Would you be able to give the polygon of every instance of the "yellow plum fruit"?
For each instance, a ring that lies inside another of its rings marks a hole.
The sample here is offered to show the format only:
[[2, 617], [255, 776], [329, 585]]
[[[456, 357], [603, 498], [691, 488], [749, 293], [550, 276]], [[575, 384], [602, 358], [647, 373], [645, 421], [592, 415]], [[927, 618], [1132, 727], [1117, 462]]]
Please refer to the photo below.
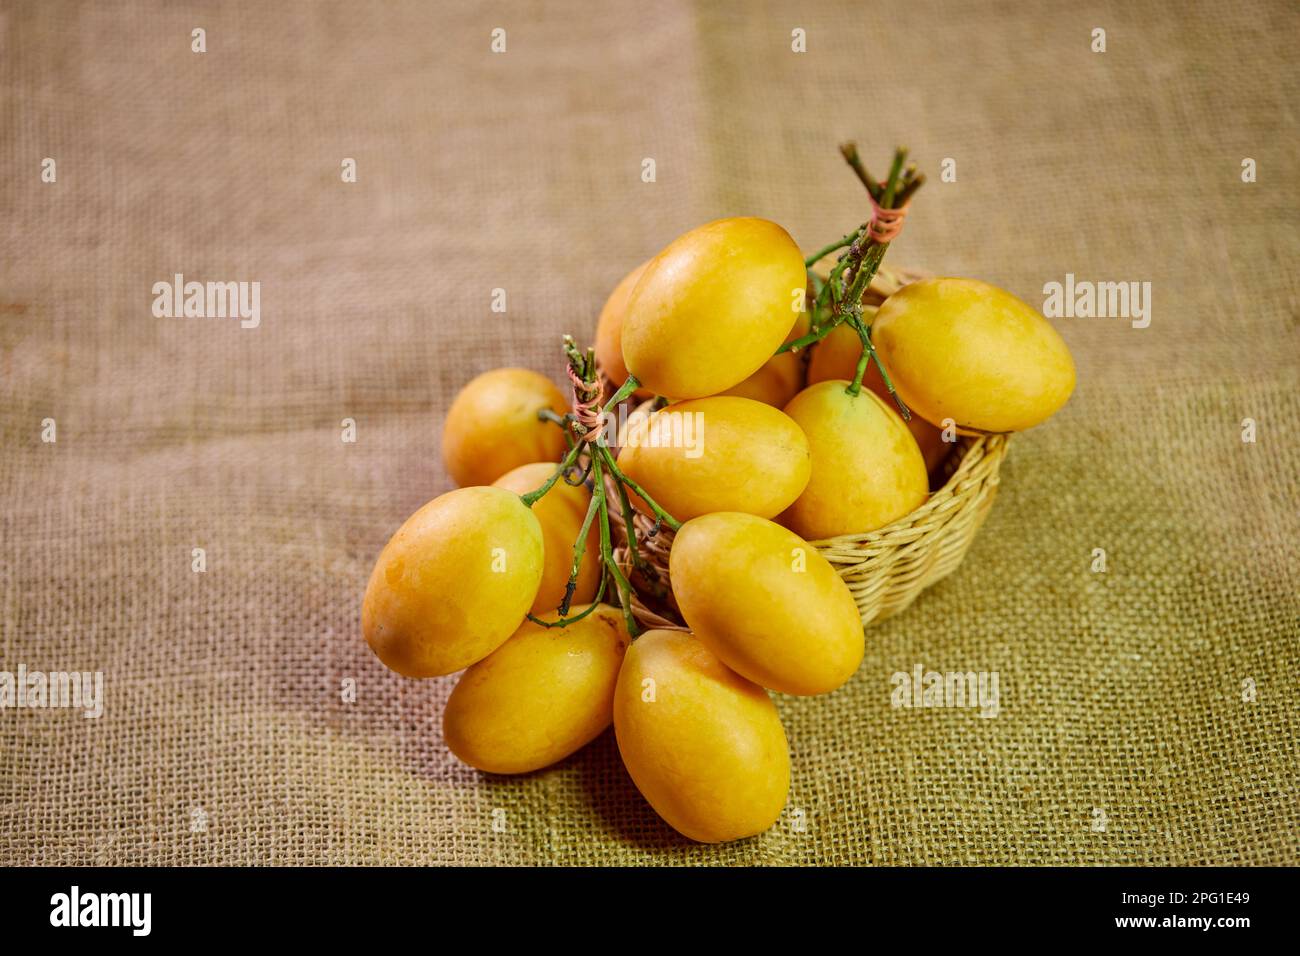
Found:
[[[834, 329], [813, 349], [808, 369], [808, 384], [834, 379], [852, 380], [862, 351], [861, 342], [857, 332], [849, 326], [841, 324]], [[944, 441], [942, 429], [925, 420], [920, 414], [909, 408], [912, 414], [906, 423], [921, 450], [928, 471], [933, 471], [947, 456], [954, 444]], [[883, 399], [888, 405], [896, 407], [880, 372], [873, 361], [868, 363], [862, 384]]]
[[786, 406], [785, 412], [800, 425], [807, 436], [812, 456], [812, 474], [804, 491], [782, 517], [782, 523], [811, 542], [836, 536], [871, 532], [907, 514], [925, 502], [928, 494], [928, 476], [925, 462], [915, 439], [897, 412], [872, 391], [863, 388], [857, 396], [847, 394], [847, 380], [827, 380], [807, 387]]
[[786, 694], [807, 695], [826, 693], [838, 688], [855, 673], [864, 655], [864, 635], [860, 615], [849, 588], [827, 560], [798, 535], [773, 522], [742, 513], [714, 513], [688, 521], [676, 534], [670, 554], [670, 581], [682, 615], [696, 637], [733, 670], [760, 685]]
[[799, 357], [790, 352], [774, 356], [758, 370], [742, 382], [719, 394], [726, 396], [742, 397], [758, 401], [778, 409], [782, 408], [799, 390], [802, 365]]
[[543, 534], [538, 520], [516, 494], [501, 488], [471, 487], [446, 492], [417, 510], [394, 534], [377, 558], [363, 601], [362, 630], [369, 645], [384, 664], [401, 675], [422, 678], [454, 673], [484, 658], [503, 643], [522, 623], [543, 578]]
[[537, 372], [520, 368], [503, 368], [486, 372], [471, 380], [456, 396], [447, 415], [442, 438], [442, 453], [448, 472], [459, 486], [488, 485], [517, 466], [540, 461], [560, 461], [567, 449], [563, 431], [553, 423], [537, 418], [540, 409], [549, 409], [560, 416], [570, 411], [565, 397], [549, 379]]
[[[562, 477], [531, 509], [541, 525], [544, 545], [544, 565], [541, 583], [530, 612], [538, 616], [558, 608], [563, 598], [572, 567], [573, 547], [579, 535], [592, 497], [585, 485], [571, 486]], [[601, 573], [598, 529], [594, 522], [588, 531], [572, 603], [588, 604], [596, 593]], [[540, 487], [555, 471], [557, 463], [537, 462], [516, 468], [496, 480], [493, 485], [522, 495]]]
[[1076, 376], [1072, 358], [1062, 338], [1040, 313], [1008, 292], [981, 281], [962, 278], [931, 278], [911, 283], [889, 297], [880, 307], [873, 323], [873, 341], [906, 405], [937, 426], [950, 417], [962, 434], [1007, 433], [1026, 429], [1044, 421], [1063, 406], [1074, 389]]
[[[443, 737], [453, 753], [466, 763], [484, 771], [501, 774], [524, 773], [546, 767], [575, 752], [599, 735], [612, 721], [614, 692], [623, 658], [630, 639], [620, 610], [602, 604], [581, 620], [561, 628], [547, 628], [528, 620], [500, 647], [464, 672], [449, 698], [443, 716]], [[571, 616], [585, 612], [586, 607], [574, 607]]]
[[677, 238], [650, 261], [631, 293], [622, 329], [622, 350], [627, 369], [650, 391], [680, 400], [715, 395], [738, 384], [767, 362], [789, 333], [794, 315], [802, 307], [807, 278], [801, 252], [789, 234], [775, 223], [754, 217], [723, 219], [699, 227]]
[[678, 832], [698, 842], [719, 843], [755, 835], [773, 826], [783, 810], [789, 789], [790, 771], [788, 744], [781, 721], [766, 691], [732, 671], [698, 640], [683, 632], [652, 630], [639, 637], [626, 652], [615, 693], [614, 722], [618, 746], [631, 778], [655, 811]]
[[[804, 365], [801, 356], [792, 352], [784, 352], [772, 356], [764, 365], [742, 382], [718, 394], [752, 399], [782, 409], [803, 386]], [[787, 343], [803, 336], [810, 330], [809, 314], [805, 310], [799, 316], [786, 338]]]
[[[640, 265], [627, 274], [618, 284], [605, 302], [598, 319], [594, 346], [597, 361], [605, 374], [613, 383], [615, 387], [621, 386], [627, 378], [628, 372], [622, 355], [622, 329], [628, 301], [632, 291], [645, 269], [648, 262]], [[653, 393], [641, 387], [632, 393], [635, 398], [643, 400], [652, 397]]]
[[807, 483], [810, 472], [808, 442], [798, 425], [778, 408], [746, 398], [718, 396], [672, 403], [629, 428], [626, 442], [618, 457], [619, 467], [672, 516], [682, 521], [714, 511], [746, 511], [766, 517], [778, 515], [796, 499]]

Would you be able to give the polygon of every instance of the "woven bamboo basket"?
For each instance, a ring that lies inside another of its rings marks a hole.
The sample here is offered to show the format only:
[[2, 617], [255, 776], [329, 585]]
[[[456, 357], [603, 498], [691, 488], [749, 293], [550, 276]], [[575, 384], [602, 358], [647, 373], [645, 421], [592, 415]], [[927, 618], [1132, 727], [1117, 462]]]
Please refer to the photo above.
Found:
[[[992, 506], [999, 482], [999, 470], [1007, 449], [1007, 435], [961, 437], [931, 477], [932, 492], [925, 503], [908, 515], [875, 531], [810, 542], [836, 569], [853, 594], [864, 626], [907, 609], [924, 589], [954, 571], [964, 557]], [[627, 546], [627, 535], [616, 492], [610, 484], [610, 516], [618, 560], [636, 588], [632, 609], [645, 626], [685, 629], [673, 598], [667, 568], [673, 533], [639, 512], [633, 515], [638, 544], [635, 560]], [[863, 302], [874, 305], [920, 275], [914, 272], [881, 270]]]

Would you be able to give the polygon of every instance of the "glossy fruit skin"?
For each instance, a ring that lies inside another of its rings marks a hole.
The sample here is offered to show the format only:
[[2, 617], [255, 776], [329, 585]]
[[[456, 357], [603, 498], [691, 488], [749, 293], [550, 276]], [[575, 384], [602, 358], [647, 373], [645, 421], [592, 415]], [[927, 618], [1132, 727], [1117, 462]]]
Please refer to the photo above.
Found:
[[500, 488], [469, 487], [442, 494], [415, 512], [395, 533], [379, 555], [363, 600], [362, 631], [373, 652], [391, 669], [408, 677], [425, 678], [453, 673], [481, 660], [502, 644], [517, 629], [533, 601], [543, 574], [543, 532], [537, 519], [515, 494]]
[[770, 221], [749, 217], [718, 220], [681, 235], [650, 261], [630, 296], [622, 331], [622, 347], [625, 365], [649, 391], [679, 400], [715, 395], [742, 382], [770, 359], [789, 331], [807, 278], [800, 250], [785, 230]]
[[[835, 379], [852, 380], [862, 351], [861, 342], [857, 332], [847, 325], [839, 325], [813, 348], [808, 368], [808, 384]], [[914, 411], [906, 424], [920, 448], [928, 470], [932, 472], [947, 456], [955, 444], [943, 441], [943, 430], [931, 424]], [[869, 363], [861, 383], [892, 407], [897, 407], [875, 362]]]
[[489, 485], [507, 472], [521, 465], [541, 461], [559, 461], [567, 451], [564, 433], [556, 425], [536, 418], [539, 409], [548, 408], [561, 416], [569, 410], [566, 398], [548, 378], [530, 369], [504, 368], [486, 372], [471, 380], [456, 396], [446, 418], [442, 439], [442, 452], [446, 469], [459, 486]]
[[[544, 566], [541, 584], [530, 610], [538, 617], [557, 609], [564, 595], [572, 565], [574, 543], [578, 537], [592, 496], [584, 485], [571, 486], [563, 478], [554, 484], [548, 493], [534, 503], [531, 510], [541, 524], [544, 546]], [[600, 569], [599, 534], [594, 522], [588, 532], [572, 604], [583, 604], [592, 601], [599, 583]], [[492, 484], [521, 495], [539, 488], [555, 471], [556, 463], [539, 462], [517, 467]]]
[[873, 341], [905, 402], [935, 426], [951, 417], [962, 434], [1005, 433], [1026, 429], [1047, 419], [1066, 403], [1075, 386], [1075, 368], [1068, 349], [1058, 333], [1036, 310], [1006, 291], [978, 280], [959, 278], [932, 278], [909, 284], [882, 303], [873, 323]]
[[[450, 696], [443, 714], [443, 737], [453, 753], [464, 762], [483, 771], [500, 774], [525, 773], [551, 765], [581, 748], [601, 733], [612, 721], [614, 692], [623, 657], [630, 640], [620, 610], [602, 604], [588, 616], [564, 628], [545, 628], [528, 620], [499, 648], [464, 672]], [[570, 613], [576, 615], [586, 609], [575, 606]]]
[[652, 630], [639, 637], [627, 651], [615, 691], [614, 722], [618, 745], [628, 771], [643, 796], [666, 822], [690, 839], [705, 843], [717, 843], [749, 837], [773, 826], [783, 810], [789, 790], [790, 766], [786, 735], [772, 701], [761, 687], [736, 674], [695, 638], [683, 632]]
[[[803, 387], [804, 366], [801, 356], [792, 352], [784, 352], [772, 356], [755, 372], [745, 380], [720, 394], [753, 399], [780, 409]], [[785, 339], [789, 342], [808, 333], [811, 324], [807, 311], [801, 313]]]
[[[714, 511], [744, 511], [773, 518], [792, 503], [807, 484], [811, 468], [808, 442], [798, 425], [780, 410], [750, 399], [726, 396], [676, 402], [650, 415], [640, 427], [629, 428], [626, 446], [619, 452], [618, 465], [671, 515], [681, 521]], [[688, 435], [696, 440], [694, 448], [684, 440]]]
[[696, 637], [734, 671], [762, 686], [785, 693], [803, 695], [829, 693], [854, 675], [864, 655], [864, 635], [860, 615], [848, 586], [813, 546], [782, 526], [744, 513], [715, 513], [689, 521], [677, 532], [670, 554], [670, 579], [682, 615]]
[[807, 540], [815, 541], [840, 535], [868, 533], [899, 519], [924, 503], [928, 495], [927, 469], [919, 447], [901, 417], [878, 396], [864, 388], [856, 397], [846, 394], [847, 380], [828, 380], [807, 387], [784, 410], [805, 431], [812, 453], [812, 474], [804, 491], [782, 518], [782, 523]]
[[[628, 301], [632, 291], [648, 264], [648, 261], [636, 267], [619, 282], [602, 307], [597, 324], [595, 342], [596, 359], [601, 369], [616, 387], [623, 384], [628, 374], [622, 353], [622, 329]], [[640, 388], [633, 392], [633, 397], [641, 401], [652, 397], [653, 393], [646, 389]]]

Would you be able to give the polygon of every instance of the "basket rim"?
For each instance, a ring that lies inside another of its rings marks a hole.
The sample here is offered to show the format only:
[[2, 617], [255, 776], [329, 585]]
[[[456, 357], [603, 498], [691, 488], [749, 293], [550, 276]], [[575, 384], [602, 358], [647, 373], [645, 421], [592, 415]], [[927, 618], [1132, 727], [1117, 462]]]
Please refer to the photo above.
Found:
[[964, 436], [960, 444], [961, 459], [943, 485], [929, 495], [924, 503], [899, 519], [870, 532], [852, 533], [819, 539], [812, 539], [807, 542], [822, 550], [859, 550], [867, 546], [895, 543], [890, 540], [897, 537], [910, 537], [911, 529], [918, 525], [932, 525], [934, 519], [941, 511], [953, 509], [950, 503], [969, 488], [983, 483], [997, 485], [999, 481], [997, 471], [1006, 453], [1009, 435], [998, 434], [986, 436]]

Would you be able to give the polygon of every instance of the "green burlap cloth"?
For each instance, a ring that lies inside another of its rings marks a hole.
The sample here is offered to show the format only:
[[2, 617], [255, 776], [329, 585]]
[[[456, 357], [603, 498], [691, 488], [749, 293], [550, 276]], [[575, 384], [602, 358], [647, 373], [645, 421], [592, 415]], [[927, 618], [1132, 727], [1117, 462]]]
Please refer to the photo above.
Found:
[[[1300, 825], [1297, 789], [1298, 526], [1297, 137], [1297, 6], [1280, 1], [1224, 4], [535, 4], [10, 4], [0, 11], [0, 426], [1, 668], [103, 671], [105, 715], [94, 721], [66, 711], [0, 710], [0, 863], [1118, 863], [1297, 863]], [[1062, 414], [1013, 442], [996, 506], [961, 568], [902, 615], [871, 629], [861, 672], [833, 696], [777, 700], [793, 750], [788, 814], [764, 836], [721, 848], [690, 845], [660, 822], [628, 781], [610, 733], [556, 768], [520, 779], [489, 779], [453, 760], [439, 738], [440, 713], [453, 679], [411, 682], [384, 671], [358, 635], [359, 602], [375, 553], [406, 514], [450, 485], [437, 456], [440, 421], [454, 392], [477, 371], [514, 363], [561, 375], [560, 334], [590, 335], [602, 298], [627, 270], [683, 230], [720, 215], [766, 215], [813, 249], [865, 218], [864, 196], [835, 149], [852, 137], [881, 176], [894, 143], [907, 143], [929, 177], [890, 262], [992, 280], [1038, 305], [1050, 280], [1151, 282], [1152, 323], [1071, 318], [1055, 321], [1078, 359], [1079, 389]], [[152, 286], [174, 276], [261, 282], [261, 326], [152, 317]], [[1000, 673], [1001, 712], [891, 708], [891, 674], [915, 668]], [[343, 159], [357, 160], [357, 183], [340, 181]], [[493, 28], [506, 29], [506, 53], [490, 52]], [[1242, 183], [1242, 159], [1255, 159], [1258, 182]], [[41, 441], [43, 419], [57, 421], [57, 443]], [[206, 30], [206, 54], [191, 52], [193, 29]], [[205, 548], [207, 571], [192, 572], [192, 548]], [[490, 309], [495, 288], [507, 290], [507, 313]], [[56, 160], [57, 182], [41, 182], [44, 158]], [[792, 30], [805, 30], [807, 53], [792, 53]], [[955, 159], [956, 182], [940, 182], [943, 159]], [[1106, 53], [1092, 52], [1094, 27], [1106, 29]]]

